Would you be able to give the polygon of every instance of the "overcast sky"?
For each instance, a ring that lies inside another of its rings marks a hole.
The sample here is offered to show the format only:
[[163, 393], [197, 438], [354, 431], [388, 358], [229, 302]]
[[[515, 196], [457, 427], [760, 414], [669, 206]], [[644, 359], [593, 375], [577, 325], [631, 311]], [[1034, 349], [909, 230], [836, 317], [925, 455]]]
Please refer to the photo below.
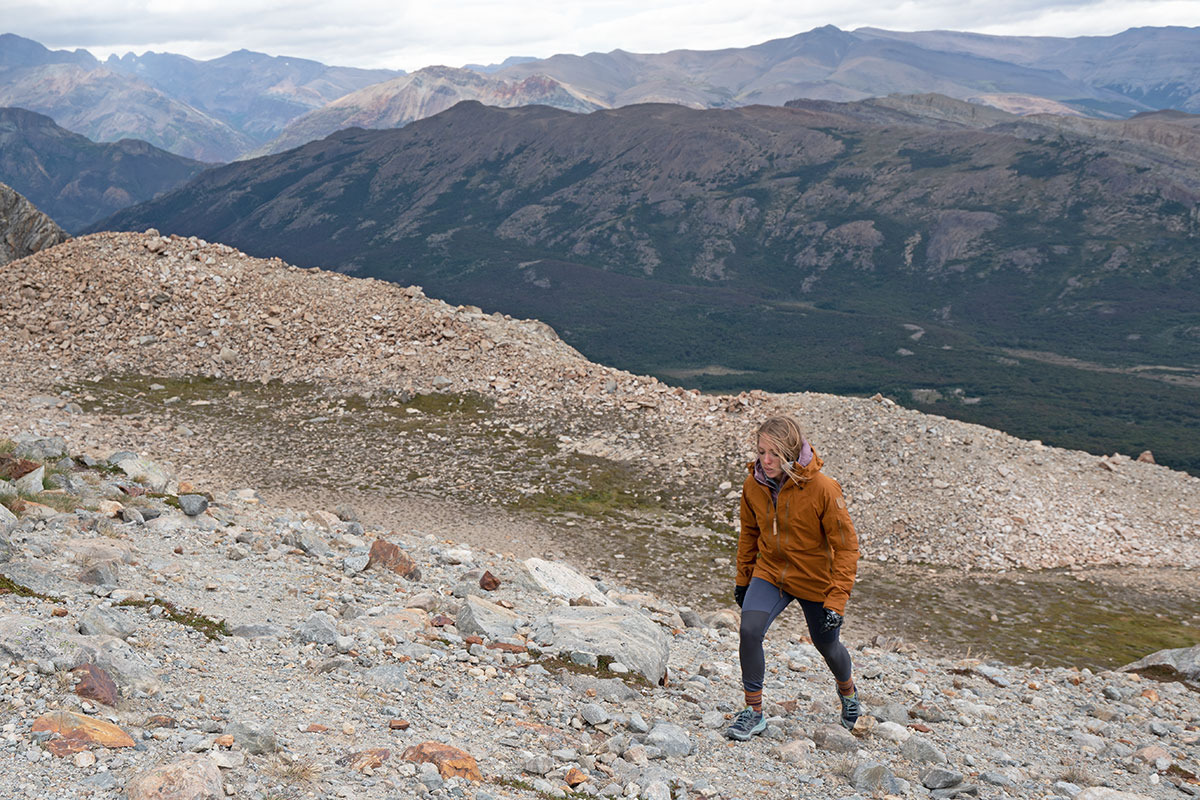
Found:
[[805, 0], [437, 0], [298, 0], [294, 3], [275, 0], [0, 0], [1, 32], [17, 33], [54, 49], [87, 49], [98, 57], [151, 50], [209, 59], [240, 49], [314, 59], [328, 64], [413, 70], [433, 64], [496, 63], [509, 56], [545, 57], [558, 53], [606, 52], [618, 48], [634, 52], [742, 47], [831, 24], [846, 30], [867, 26], [899, 30], [949, 29], [994, 34], [1061, 36], [1108, 35], [1136, 26], [1200, 26], [1200, 0]]

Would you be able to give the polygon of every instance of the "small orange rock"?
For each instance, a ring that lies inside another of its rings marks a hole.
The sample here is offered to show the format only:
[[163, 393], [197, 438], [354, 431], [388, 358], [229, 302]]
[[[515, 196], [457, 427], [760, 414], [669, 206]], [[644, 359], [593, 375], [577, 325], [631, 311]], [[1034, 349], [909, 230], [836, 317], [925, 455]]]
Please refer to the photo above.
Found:
[[469, 635], [464, 637], [464, 641], [467, 645], [476, 644], [483, 644], [483, 638], [477, 635]]
[[485, 571], [480, 579], [479, 586], [486, 591], [493, 591], [499, 588], [501, 584], [501, 580], [489, 571]]
[[234, 737], [230, 734], [225, 734], [218, 737], [214, 740], [214, 744], [227, 749], [232, 747], [234, 743]]
[[63, 617], [67, 616], [69, 612], [65, 608], [59, 607], [55, 607], [52, 611], [52, 616], [57, 617]]
[[194, 485], [188, 481], [180, 481], [178, 485], [178, 494], [187, 494], [194, 493]]
[[181, 545], [177, 545], [172, 551], [176, 554], [181, 554], [185, 551], [183, 551], [183, 547]]
[[163, 715], [155, 715], [147, 719], [144, 727], [151, 728], [174, 728], [178, 726], [178, 721], [169, 716]]
[[466, 752], [451, 746], [431, 741], [427, 741], [407, 749], [402, 756], [404, 760], [414, 762], [428, 762], [436, 765], [442, 778], [462, 777], [472, 781], [483, 781], [475, 759]]
[[314, 723], [309, 725], [305, 730], [305, 732], [310, 733], [324, 733], [330, 729], [328, 727], [323, 725]]
[[571, 768], [564, 778], [565, 782], [573, 789], [586, 782], [590, 778], [578, 768]]
[[336, 760], [338, 764], [362, 772], [368, 769], [379, 769], [385, 761], [391, 757], [391, 751], [385, 748], [374, 748], [369, 750], [353, 752]]
[[928, 726], [922, 723], [916, 722], [909, 722], [908, 727], [920, 732], [927, 733], [932, 732], [932, 729]]
[[1075, 686], [1080, 685], [1084, 681], [1084, 677], [1081, 675], [1073, 675], [1068, 678], [1068, 682]]
[[407, 720], [398, 718], [389, 720], [389, 728], [393, 730], [406, 730], [410, 727], [410, 723]]
[[1151, 688], [1147, 688], [1141, 692], [1141, 696], [1148, 699], [1153, 703], [1157, 703], [1159, 700], [1159, 695], [1155, 690]]

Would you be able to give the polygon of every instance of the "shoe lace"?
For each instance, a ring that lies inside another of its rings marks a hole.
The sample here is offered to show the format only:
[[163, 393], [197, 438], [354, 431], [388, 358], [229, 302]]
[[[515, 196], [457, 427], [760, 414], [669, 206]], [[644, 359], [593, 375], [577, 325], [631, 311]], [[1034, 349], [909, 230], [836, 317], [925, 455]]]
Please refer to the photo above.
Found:
[[857, 693], [848, 696], [842, 695], [841, 700], [843, 712], [843, 716], [853, 716], [857, 717], [860, 713], [860, 704], [858, 698]]
[[746, 708], [741, 711], [735, 719], [732, 727], [736, 730], [740, 731], [748, 731], [754, 727], [758, 721], [759, 714], [751, 708]]

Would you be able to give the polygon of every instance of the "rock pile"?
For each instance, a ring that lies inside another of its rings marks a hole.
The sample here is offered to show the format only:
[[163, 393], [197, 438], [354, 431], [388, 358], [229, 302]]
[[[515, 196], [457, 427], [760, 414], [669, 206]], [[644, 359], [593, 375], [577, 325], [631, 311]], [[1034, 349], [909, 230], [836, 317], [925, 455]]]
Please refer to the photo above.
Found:
[[442, 537], [437, 530], [372, 530], [357, 522], [353, 507], [301, 512], [268, 506], [252, 488], [214, 494], [129, 451], [98, 459], [68, 453], [65, 442], [24, 436], [4, 461], [21, 477], [40, 471], [43, 482], [6, 499], [22, 516], [0, 521], [0, 683], [0, 743], [8, 768], [0, 772], [0, 796], [145, 799], [237, 797], [442, 798], [624, 797], [651, 800], [769, 797], [1062, 798], [1112, 800], [1199, 796], [1200, 695], [1177, 682], [1159, 683], [1132, 672], [1018, 668], [970, 659], [937, 660], [889, 642], [861, 644], [852, 651], [868, 716], [850, 734], [837, 726], [833, 686], [816, 648], [800, 637], [768, 637], [767, 731], [746, 744], [733, 744], [721, 734], [740, 705], [736, 635], [727, 609], [691, 609], [580, 574], [564, 563], [513, 557]]

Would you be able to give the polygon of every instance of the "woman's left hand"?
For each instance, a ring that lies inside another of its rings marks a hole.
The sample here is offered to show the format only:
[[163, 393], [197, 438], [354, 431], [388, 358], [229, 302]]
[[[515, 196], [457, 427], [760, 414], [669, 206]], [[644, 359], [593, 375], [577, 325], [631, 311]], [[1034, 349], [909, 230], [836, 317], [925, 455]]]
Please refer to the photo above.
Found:
[[822, 632], [827, 632], [835, 630], [843, 624], [843, 616], [837, 612], [828, 608], [824, 608], [824, 617], [821, 629]]

